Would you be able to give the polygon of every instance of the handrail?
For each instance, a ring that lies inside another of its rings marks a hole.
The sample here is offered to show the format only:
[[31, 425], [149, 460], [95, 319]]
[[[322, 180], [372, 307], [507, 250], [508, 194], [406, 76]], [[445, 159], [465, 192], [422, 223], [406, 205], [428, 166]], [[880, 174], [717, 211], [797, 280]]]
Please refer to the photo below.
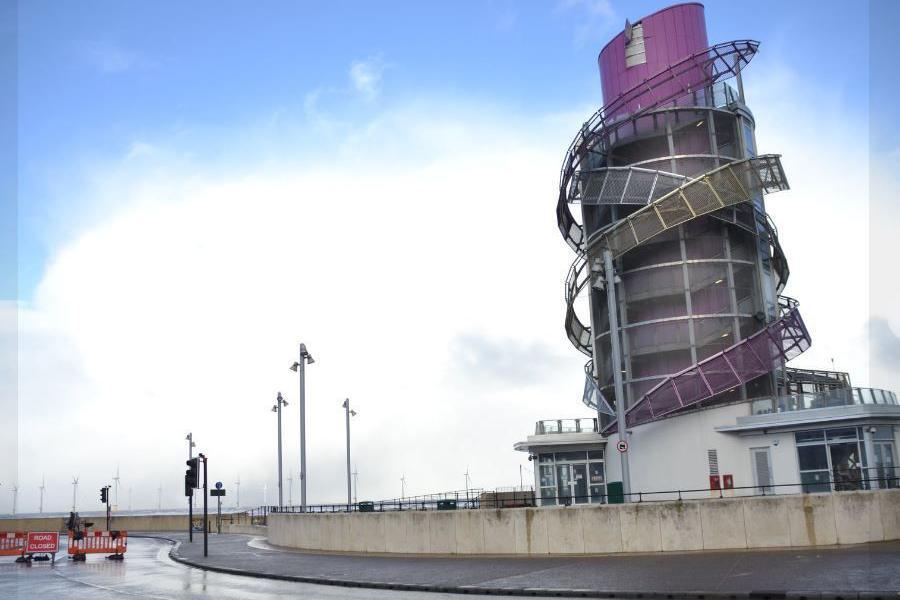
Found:
[[[783, 316], [763, 329], [724, 350], [677, 373], [664, 379], [625, 411], [625, 419], [628, 427], [650, 422], [699, 403], [718, 394], [725, 392], [767, 373], [803, 352], [811, 345], [811, 338], [801, 317], [795, 300], [784, 297]], [[605, 428], [604, 433], [616, 430], [618, 425], [614, 423]]]
[[[558, 226], [566, 242], [578, 253], [583, 253], [584, 232], [573, 216], [567, 204], [567, 192], [568, 184], [581, 161], [603, 136], [608, 137], [625, 124], [652, 110], [665, 105], [697, 89], [705, 88], [717, 82], [737, 75], [756, 53], [759, 43], [753, 40], [740, 40], [718, 44], [694, 54], [660, 71], [639, 84], [626, 91], [608, 105], [597, 110], [584, 124], [568, 148], [560, 173], [559, 196], [556, 210]], [[615, 115], [625, 107], [666, 84], [671, 84], [672, 91], [657, 98], [626, 118], [613, 123], [604, 115]], [[702, 77], [698, 82], [692, 79], [702, 73]]]

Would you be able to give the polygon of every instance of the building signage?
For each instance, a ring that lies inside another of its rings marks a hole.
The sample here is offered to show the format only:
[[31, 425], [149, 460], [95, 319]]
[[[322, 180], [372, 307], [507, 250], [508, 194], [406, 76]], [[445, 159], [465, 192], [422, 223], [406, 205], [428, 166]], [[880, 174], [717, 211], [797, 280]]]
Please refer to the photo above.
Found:
[[59, 536], [58, 532], [28, 532], [27, 536], [26, 547], [24, 551], [25, 554], [38, 553], [55, 553], [59, 551]]
[[617, 442], [616, 447], [619, 452], [622, 453], [626, 452], [628, 449], [628, 442], [625, 440], [621, 440]]

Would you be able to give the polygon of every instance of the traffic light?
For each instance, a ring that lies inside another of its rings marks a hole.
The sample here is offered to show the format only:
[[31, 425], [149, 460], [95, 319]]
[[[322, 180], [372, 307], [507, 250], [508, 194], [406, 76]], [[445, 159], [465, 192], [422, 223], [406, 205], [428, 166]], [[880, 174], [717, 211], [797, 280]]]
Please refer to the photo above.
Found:
[[193, 493], [193, 489], [191, 485], [190, 478], [190, 473], [188, 470], [185, 474], [185, 497], [192, 497]]
[[199, 484], [199, 458], [192, 458], [185, 462], [189, 468], [186, 472], [185, 479], [186, 488], [188, 487], [193, 488], [197, 488]]
[[108, 487], [104, 486], [100, 490], [101, 503], [106, 504], [108, 503]]

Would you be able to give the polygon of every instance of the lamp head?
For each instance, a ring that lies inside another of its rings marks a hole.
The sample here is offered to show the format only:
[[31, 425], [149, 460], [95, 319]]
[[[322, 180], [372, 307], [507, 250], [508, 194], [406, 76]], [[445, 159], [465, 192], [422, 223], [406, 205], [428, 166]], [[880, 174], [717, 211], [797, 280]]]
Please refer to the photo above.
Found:
[[315, 362], [313, 358], [307, 349], [304, 343], [301, 343], [299, 347], [300, 352], [300, 356], [307, 361], [307, 364], [312, 364]]
[[295, 361], [290, 367], [290, 370], [297, 372], [300, 365], [301, 364]]
[[352, 410], [350, 410], [350, 414], [351, 416], [355, 416], [357, 415], [356, 411]]

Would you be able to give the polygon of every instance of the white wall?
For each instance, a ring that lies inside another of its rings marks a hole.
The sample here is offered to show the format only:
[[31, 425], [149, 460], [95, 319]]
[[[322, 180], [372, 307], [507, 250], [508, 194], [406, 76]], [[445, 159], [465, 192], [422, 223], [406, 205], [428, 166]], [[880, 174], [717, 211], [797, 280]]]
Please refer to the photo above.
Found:
[[[755, 484], [749, 448], [770, 447], [773, 477], [776, 484], [795, 483], [799, 481], [799, 470], [793, 433], [773, 433], [762, 435], [740, 436], [735, 433], [720, 433], [714, 430], [718, 426], [734, 424], [736, 417], [749, 415], [750, 403], [742, 403], [699, 411], [634, 427], [629, 438], [629, 459], [632, 492], [686, 489], [705, 489], [709, 487], [709, 470], [707, 450], [714, 449], [718, 452], [719, 474], [733, 474], [734, 487], [751, 486]], [[618, 436], [614, 434], [609, 439], [607, 446], [607, 481], [621, 481], [621, 460], [616, 447]], [[799, 493], [799, 487], [778, 488], [777, 493]]]

